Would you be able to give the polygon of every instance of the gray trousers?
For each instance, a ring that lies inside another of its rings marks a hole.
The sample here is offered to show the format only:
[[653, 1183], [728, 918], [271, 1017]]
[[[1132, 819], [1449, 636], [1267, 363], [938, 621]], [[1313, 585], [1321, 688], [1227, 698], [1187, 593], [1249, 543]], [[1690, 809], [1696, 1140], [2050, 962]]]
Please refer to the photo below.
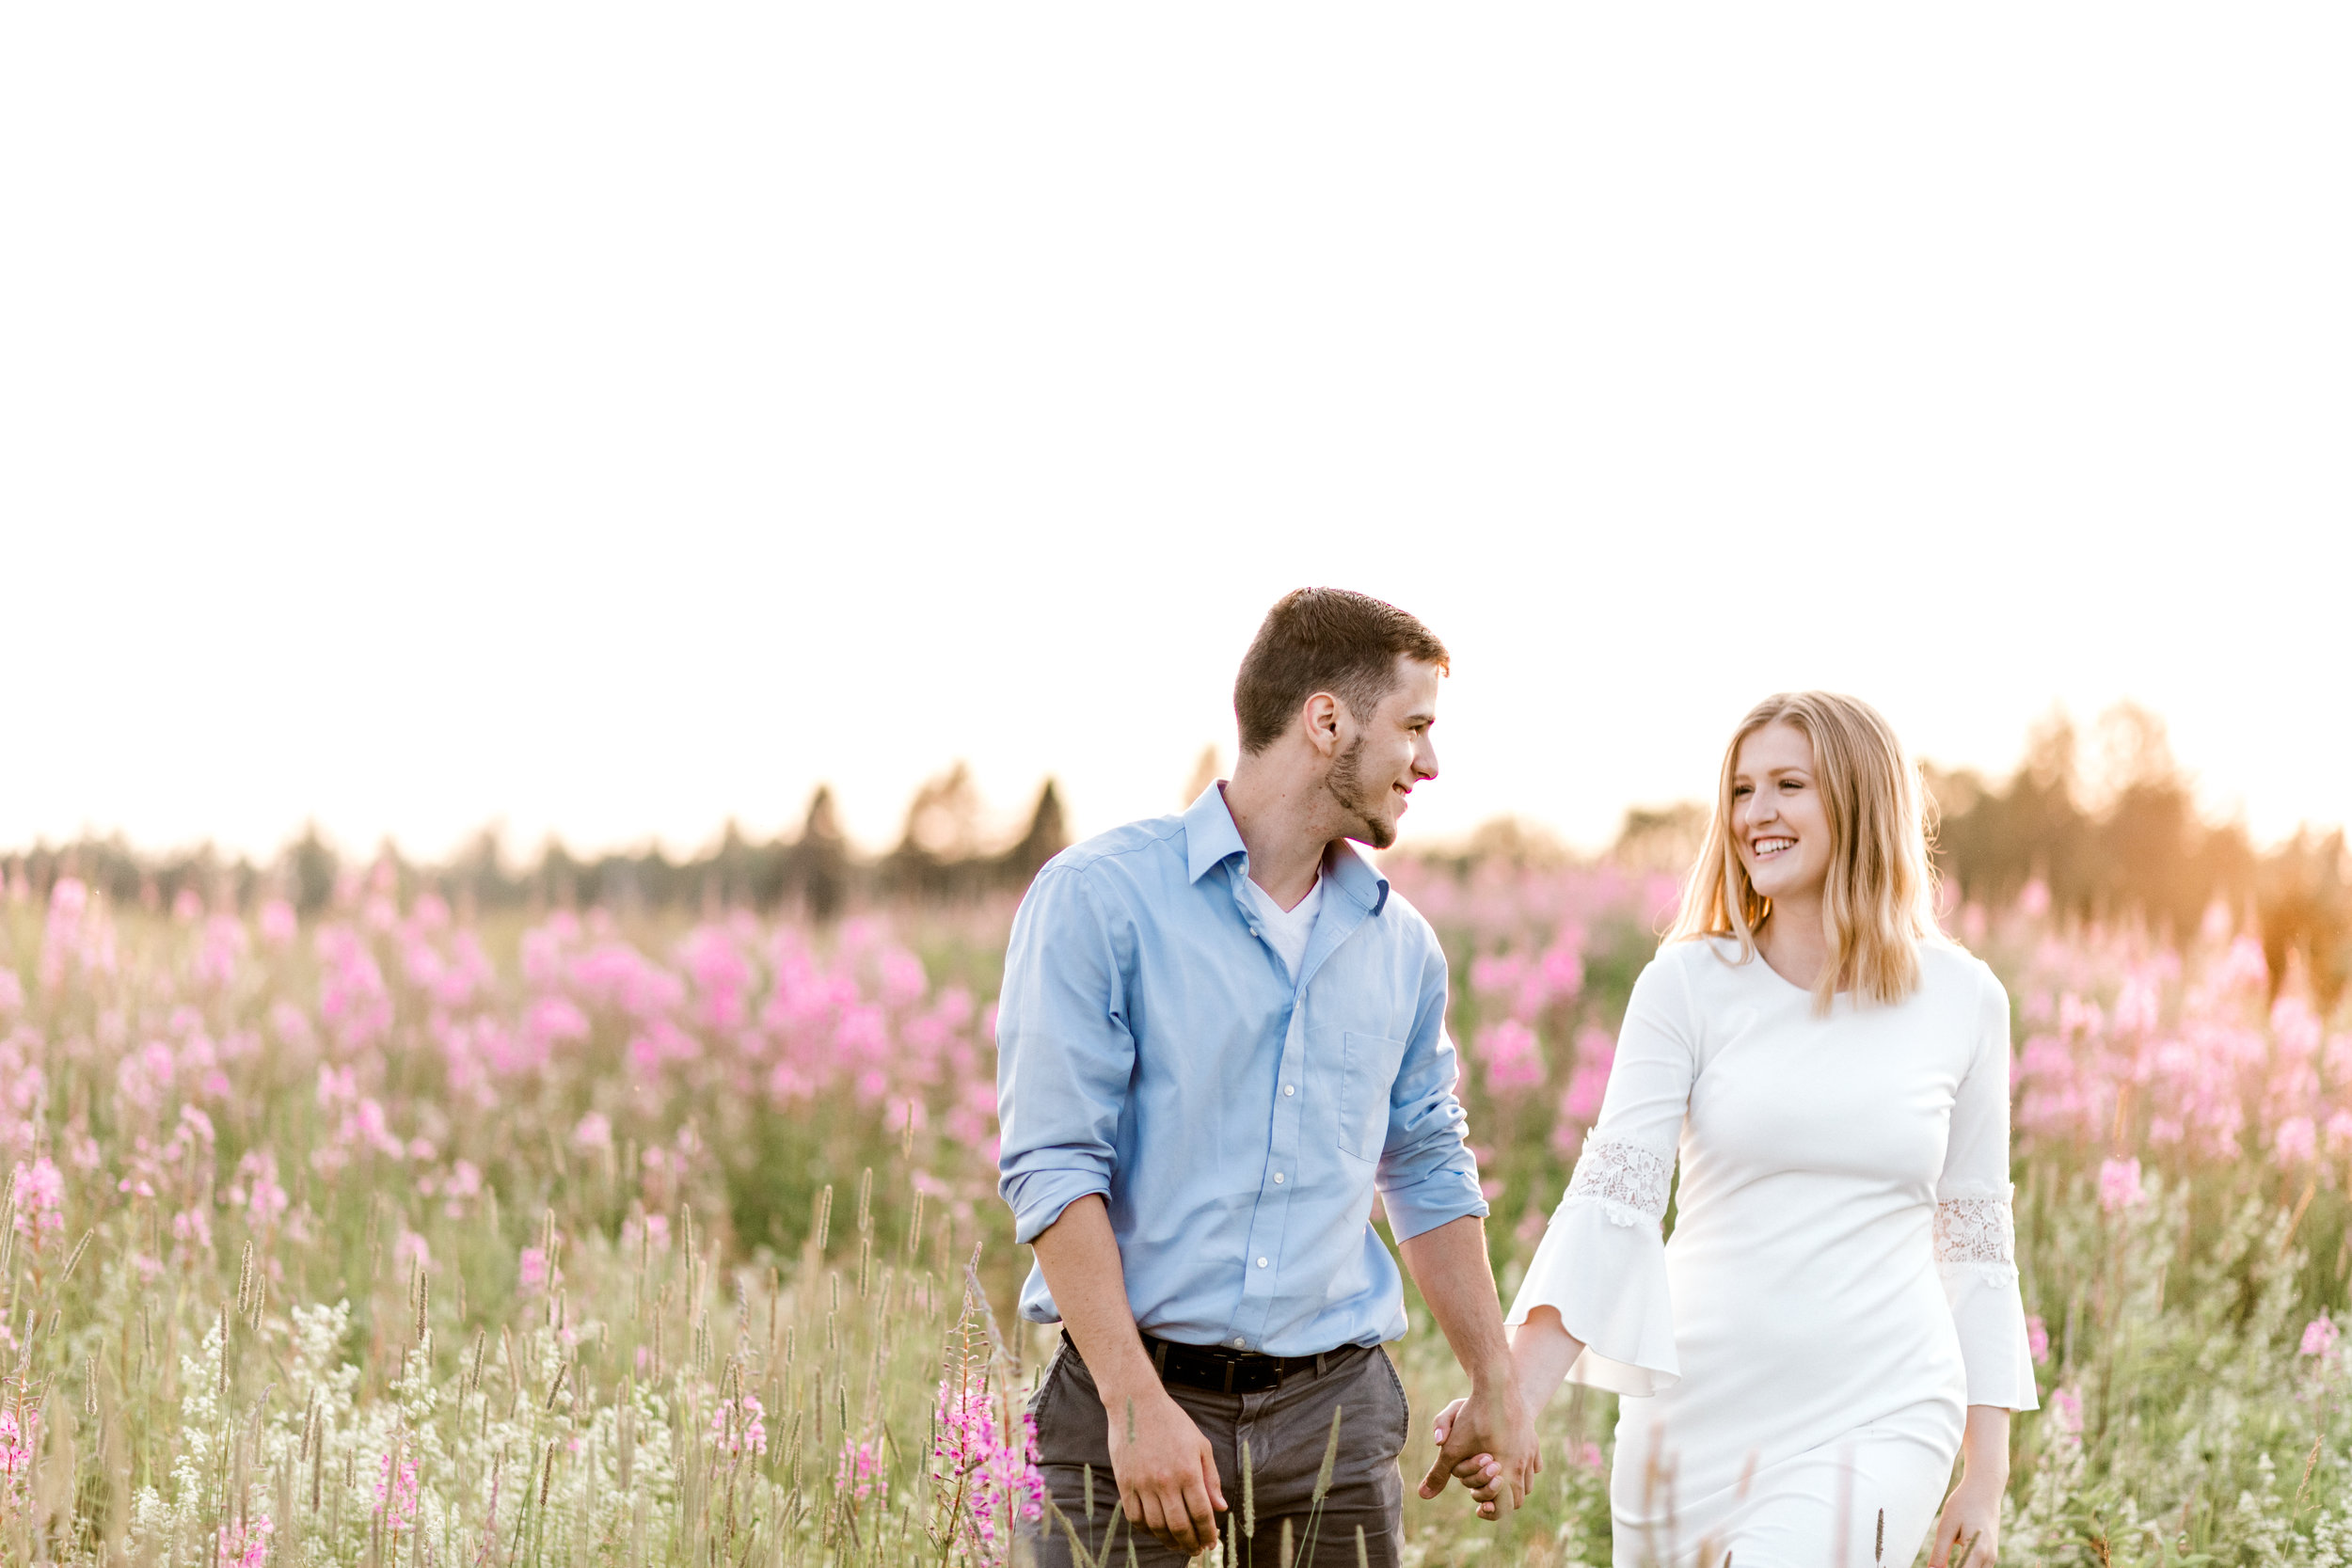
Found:
[[[1275, 1389], [1230, 1395], [1172, 1384], [1167, 1389], [1209, 1440], [1231, 1514], [1216, 1519], [1239, 1563], [1254, 1568], [1282, 1568], [1279, 1553], [1284, 1523], [1291, 1528], [1293, 1568], [1357, 1568], [1357, 1531], [1361, 1529], [1371, 1568], [1394, 1568], [1401, 1542], [1403, 1484], [1398, 1463], [1408, 1431], [1408, 1404], [1391, 1358], [1380, 1347], [1344, 1347], [1330, 1354], [1324, 1371], [1292, 1375]], [[1108, 1448], [1109, 1424], [1094, 1382], [1073, 1346], [1064, 1340], [1028, 1407], [1036, 1419], [1041, 1466], [1054, 1506], [1037, 1525], [1023, 1527], [1040, 1568], [1072, 1568], [1076, 1561], [1055, 1509], [1069, 1521], [1085, 1548], [1109, 1568], [1126, 1568], [1130, 1529], [1122, 1518], [1110, 1535], [1120, 1504]], [[1167, 1568], [1189, 1560], [1146, 1534], [1134, 1534], [1135, 1560], [1143, 1568]], [[1343, 1411], [1333, 1477], [1318, 1514], [1311, 1499], [1337, 1406]], [[1242, 1446], [1248, 1444], [1254, 1532], [1245, 1534]], [[1093, 1517], [1086, 1511], [1087, 1469], [1091, 1466]]]

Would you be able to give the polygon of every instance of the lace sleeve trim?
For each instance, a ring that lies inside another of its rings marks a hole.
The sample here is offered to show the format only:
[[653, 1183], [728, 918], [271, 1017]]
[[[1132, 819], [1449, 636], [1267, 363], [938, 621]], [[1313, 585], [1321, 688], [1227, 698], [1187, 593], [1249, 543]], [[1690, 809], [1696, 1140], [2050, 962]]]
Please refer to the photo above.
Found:
[[1624, 1138], [1596, 1135], [1587, 1137], [1568, 1187], [1567, 1201], [1585, 1200], [1598, 1202], [1611, 1223], [1623, 1227], [1660, 1223], [1667, 1209], [1674, 1154], [1661, 1153]]
[[1936, 1204], [1933, 1230], [1935, 1258], [1940, 1268], [1947, 1272], [1967, 1270], [1993, 1283], [2001, 1285], [2016, 1278], [2013, 1217], [2009, 1196], [1974, 1194], [1948, 1198]]

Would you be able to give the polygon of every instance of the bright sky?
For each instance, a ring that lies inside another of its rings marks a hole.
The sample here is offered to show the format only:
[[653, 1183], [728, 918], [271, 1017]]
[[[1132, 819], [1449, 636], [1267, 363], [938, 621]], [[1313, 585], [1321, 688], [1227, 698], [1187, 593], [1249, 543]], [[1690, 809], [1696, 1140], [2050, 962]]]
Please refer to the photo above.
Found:
[[1457, 654], [1437, 733], [1445, 773], [1417, 795], [1407, 843], [1511, 810], [1602, 843], [1626, 807], [1704, 792], [1726, 727], [1766, 691], [1822, 684], [1868, 695], [1929, 757], [2000, 769], [2054, 700], [2086, 718], [2122, 695], [2159, 710], [2212, 802], [2268, 833], [2352, 816], [2345, 632], [2352, 624], [2352, 12], [2339, 7], [1696, 8], [484, 6], [12, 7], [0, 25], [0, 622], [8, 648], [0, 846], [90, 828], [267, 852], [312, 816], [342, 842], [438, 853], [493, 816], [517, 845], [701, 844], [732, 814], [758, 833], [792, 823], [821, 779], [866, 842], [890, 842], [915, 784], [960, 756], [1009, 813], [1056, 774], [1082, 832], [1171, 808], [1205, 743], [1231, 748], [1231, 672], [1266, 604], [1303, 581], [1356, 586], [1415, 610]]

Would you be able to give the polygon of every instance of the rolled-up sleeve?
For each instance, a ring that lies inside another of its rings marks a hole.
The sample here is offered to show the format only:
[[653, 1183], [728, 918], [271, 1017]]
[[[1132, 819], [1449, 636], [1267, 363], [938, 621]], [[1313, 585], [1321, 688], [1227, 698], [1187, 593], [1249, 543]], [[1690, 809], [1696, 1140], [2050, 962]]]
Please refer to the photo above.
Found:
[[1018, 911], [1011, 934], [997, 1017], [1000, 1194], [1013, 1212], [1017, 1243], [1031, 1243], [1073, 1201], [1089, 1194], [1108, 1195], [1116, 1162], [1114, 1141], [1135, 1060], [1135, 1043], [1124, 1018], [1124, 989], [1110, 930], [1089, 892], [1083, 866], [1049, 866], [1038, 877]]
[[1459, 1073], [1458, 1057], [1444, 1022], [1448, 992], [1447, 966], [1433, 936], [1422, 969], [1421, 993], [1414, 1027], [1391, 1090], [1388, 1130], [1375, 1180], [1395, 1239], [1401, 1242], [1466, 1215], [1485, 1216], [1489, 1211], [1482, 1191], [1475, 1160], [1466, 1143], [1467, 1117], [1454, 1091]]

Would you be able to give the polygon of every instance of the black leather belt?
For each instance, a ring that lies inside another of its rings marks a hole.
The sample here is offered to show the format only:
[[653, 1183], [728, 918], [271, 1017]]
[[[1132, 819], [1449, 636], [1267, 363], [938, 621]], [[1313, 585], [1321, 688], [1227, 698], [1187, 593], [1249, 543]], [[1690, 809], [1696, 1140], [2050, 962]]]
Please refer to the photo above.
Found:
[[[1227, 1347], [1185, 1345], [1143, 1333], [1141, 1341], [1162, 1382], [1229, 1394], [1263, 1391], [1279, 1386], [1288, 1376], [1322, 1373], [1342, 1352], [1334, 1351], [1312, 1355], [1279, 1357]], [[1064, 1341], [1076, 1355], [1076, 1348], [1065, 1331]]]

